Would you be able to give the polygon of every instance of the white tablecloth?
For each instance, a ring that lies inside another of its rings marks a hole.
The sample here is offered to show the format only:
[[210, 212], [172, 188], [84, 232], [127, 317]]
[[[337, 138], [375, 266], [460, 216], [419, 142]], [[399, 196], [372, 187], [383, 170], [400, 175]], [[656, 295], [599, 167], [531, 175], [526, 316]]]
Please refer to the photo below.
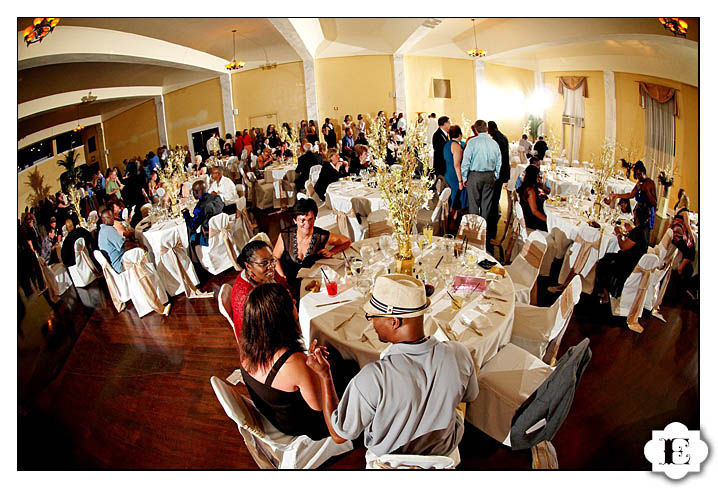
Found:
[[[612, 224], [604, 224], [600, 229], [588, 226], [586, 217], [581, 216], [567, 205], [557, 206], [545, 203], [543, 208], [547, 218], [547, 226], [549, 233], [554, 233], [559, 230], [570, 242], [574, 242], [579, 232], [583, 228], [590, 228], [591, 239], [596, 239], [600, 233], [601, 239], [599, 254], [599, 259], [603, 257], [606, 253], [617, 252], [619, 249], [617, 237], [615, 236]], [[587, 209], [589, 202], [584, 202], [582, 209]], [[630, 220], [630, 216], [622, 216], [626, 218]]]
[[329, 197], [333, 208], [340, 212], [349, 212], [352, 208], [351, 199], [355, 197], [362, 197], [368, 199], [371, 204], [371, 212], [386, 209], [386, 204], [382, 196], [382, 192], [376, 188], [371, 188], [366, 186], [360, 182], [343, 180], [330, 184], [327, 188], [326, 193]]
[[173, 230], [178, 228], [183, 245], [188, 249], [189, 243], [187, 227], [182, 216], [168, 221], [160, 222], [151, 225], [148, 230], [146, 226], [150, 224], [149, 218], [145, 218], [139, 223], [135, 229], [135, 235], [137, 239], [148, 251], [151, 259], [153, 263], [157, 264], [157, 257], [159, 257], [160, 245], [167, 235], [173, 232]]
[[[593, 176], [590, 169], [575, 167], [569, 167], [559, 168], [555, 171], [551, 171], [548, 165], [542, 165], [542, 171], [546, 176], [550, 187], [552, 195], [576, 195], [583, 189], [590, 189]], [[608, 191], [616, 193], [629, 193], [635, 187], [635, 182], [625, 179], [625, 177], [617, 178], [612, 176], [607, 183]], [[526, 168], [528, 164], [521, 164], [512, 170], [511, 181], [514, 183]]]
[[289, 182], [293, 182], [296, 178], [296, 165], [289, 163], [276, 162], [264, 168], [264, 175], [265, 183], [273, 183], [276, 198], [278, 199], [281, 197], [280, 190], [280, 182], [286, 175]]

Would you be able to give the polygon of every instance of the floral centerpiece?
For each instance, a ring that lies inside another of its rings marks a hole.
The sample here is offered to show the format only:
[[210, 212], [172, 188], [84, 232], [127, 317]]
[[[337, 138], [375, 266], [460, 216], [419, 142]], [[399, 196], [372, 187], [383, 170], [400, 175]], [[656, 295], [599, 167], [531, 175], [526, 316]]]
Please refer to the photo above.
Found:
[[168, 156], [165, 165], [161, 168], [157, 168], [158, 177], [169, 197], [171, 205], [170, 212], [172, 217], [179, 217], [180, 211], [177, 198], [180, 193], [181, 186], [186, 181], [187, 177], [184, 171], [184, 163], [187, 152], [183, 149], [168, 150]]
[[299, 144], [300, 144], [298, 131], [294, 130], [294, 128], [290, 122], [289, 125], [289, 131], [282, 125], [278, 131], [278, 135], [281, 141], [285, 141], [287, 142], [292, 153], [292, 159], [295, 166], [298, 162], [298, 156]]
[[473, 130], [472, 132], [473, 123], [467, 119], [466, 118], [463, 112], [462, 111], [461, 118], [461, 123], [460, 125], [464, 139], [471, 137], [474, 135]]
[[67, 195], [70, 202], [81, 224], [85, 224], [85, 221], [83, 217], [81, 212], [80, 205], [81, 198], [80, 190], [76, 188], [74, 184], [69, 184], [67, 191]]
[[661, 170], [658, 175], [658, 179], [660, 184], [665, 188], [664, 192], [668, 194], [669, 188], [674, 184], [674, 177], [669, 171], [665, 170]]
[[380, 121], [375, 120], [371, 122], [367, 119], [368, 130], [366, 136], [369, 144], [370, 154], [375, 163], [375, 164], [380, 161], [385, 161], [387, 155], [388, 139], [387, 127]]
[[[433, 195], [432, 187], [434, 183], [433, 168], [429, 163], [429, 147], [425, 142], [426, 122], [419, 124], [409, 125], [404, 141], [395, 151], [396, 164], [388, 166], [382, 157], [386, 154], [386, 136], [384, 128], [374, 128], [380, 124], [373, 124], [369, 139], [371, 150], [375, 156], [377, 184], [387, 205], [387, 213], [394, 230], [394, 235], [397, 239], [398, 251], [395, 256], [396, 262], [395, 272], [400, 273], [412, 274], [414, 260], [410, 238], [419, 208], [426, 206]], [[414, 178], [418, 168], [419, 178]]]
[[594, 215], [595, 218], [600, 217], [601, 203], [607, 193], [608, 185], [608, 180], [615, 174], [616, 168], [614, 160], [616, 145], [615, 141], [610, 138], [606, 138], [601, 146], [601, 150], [598, 156], [592, 153], [593, 167], [593, 173], [591, 182], [593, 193], [595, 194]]
[[639, 149], [632, 139], [630, 145], [627, 146], [617, 142], [616, 147], [617, 150], [623, 157], [620, 159], [622, 168], [626, 170], [626, 178], [630, 179], [631, 174], [631, 170], [636, 162], [639, 155]]
[[545, 139], [547, 143], [548, 147], [551, 152], [552, 160], [552, 170], [556, 170], [556, 158], [561, 156], [561, 139], [554, 133], [552, 128], [549, 128], [549, 132]]

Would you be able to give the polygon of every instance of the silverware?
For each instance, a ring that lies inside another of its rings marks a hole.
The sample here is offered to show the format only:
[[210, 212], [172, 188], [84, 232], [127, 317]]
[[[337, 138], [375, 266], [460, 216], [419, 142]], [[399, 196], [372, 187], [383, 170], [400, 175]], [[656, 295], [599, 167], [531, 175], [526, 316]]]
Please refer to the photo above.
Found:
[[502, 316], [506, 316], [506, 313], [503, 312], [499, 310], [494, 310], [490, 311], [498, 314]]
[[497, 300], [503, 302], [508, 302], [507, 299], [501, 298], [502, 297], [490, 296], [487, 295], [483, 296], [487, 299], [492, 300]]
[[345, 299], [347, 300], [342, 300], [328, 303], [320, 304], [319, 304], [314, 307], [321, 307], [338, 304], [346, 303], [352, 301], [349, 299]]
[[335, 331], [336, 331], [343, 326], [353, 319], [353, 318], [356, 314], [356, 310], [350, 317], [343, 321], [332, 329]]

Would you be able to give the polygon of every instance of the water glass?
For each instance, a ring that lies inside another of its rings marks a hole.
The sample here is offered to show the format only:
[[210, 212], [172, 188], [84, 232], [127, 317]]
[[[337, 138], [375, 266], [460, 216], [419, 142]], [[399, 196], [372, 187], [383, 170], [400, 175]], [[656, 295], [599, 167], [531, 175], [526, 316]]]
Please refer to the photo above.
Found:
[[369, 264], [374, 251], [371, 246], [367, 245], [365, 245], [360, 248], [360, 256], [364, 263]]
[[366, 297], [370, 293], [372, 286], [372, 281], [368, 278], [362, 277], [358, 277], [356, 286], [357, 290], [362, 296]]
[[390, 257], [392, 254], [392, 237], [389, 235], [382, 235], [379, 239], [379, 245], [384, 254], [385, 257]]

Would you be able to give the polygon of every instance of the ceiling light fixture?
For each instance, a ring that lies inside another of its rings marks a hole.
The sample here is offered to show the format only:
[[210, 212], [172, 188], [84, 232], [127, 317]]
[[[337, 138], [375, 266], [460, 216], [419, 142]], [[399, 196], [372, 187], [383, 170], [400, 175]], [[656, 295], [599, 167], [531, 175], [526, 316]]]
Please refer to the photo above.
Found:
[[37, 42], [41, 42], [47, 35], [51, 33], [59, 22], [61, 18], [35, 18], [32, 25], [28, 26], [23, 32], [23, 36], [26, 46]]
[[677, 18], [662, 18], [664, 17], [658, 19], [664, 27], [666, 29], [670, 30], [675, 36], [679, 36], [686, 37], [687, 29], [687, 22], [681, 19]]
[[478, 48], [475, 27], [475, 19], [471, 18], [472, 23], [475, 43], [475, 48], [467, 51], [467, 54], [475, 58], [478, 57], [485, 57], [487, 53], [485, 50], [479, 50]]
[[77, 125], [73, 130], [73, 132], [78, 132], [82, 131], [85, 127], [85, 126], [80, 124], [80, 104], [78, 104], [77, 107]]
[[88, 95], [82, 97], [81, 100], [83, 104], [88, 103], [90, 103], [94, 101], [99, 97], [92, 95], [91, 90], [88, 93]]
[[236, 61], [236, 43], [235, 39], [236, 29], [232, 30], [233, 36], [233, 57], [231, 62], [224, 67], [228, 70], [232, 71], [240, 69], [244, 67], [245, 62], [241, 61]]

